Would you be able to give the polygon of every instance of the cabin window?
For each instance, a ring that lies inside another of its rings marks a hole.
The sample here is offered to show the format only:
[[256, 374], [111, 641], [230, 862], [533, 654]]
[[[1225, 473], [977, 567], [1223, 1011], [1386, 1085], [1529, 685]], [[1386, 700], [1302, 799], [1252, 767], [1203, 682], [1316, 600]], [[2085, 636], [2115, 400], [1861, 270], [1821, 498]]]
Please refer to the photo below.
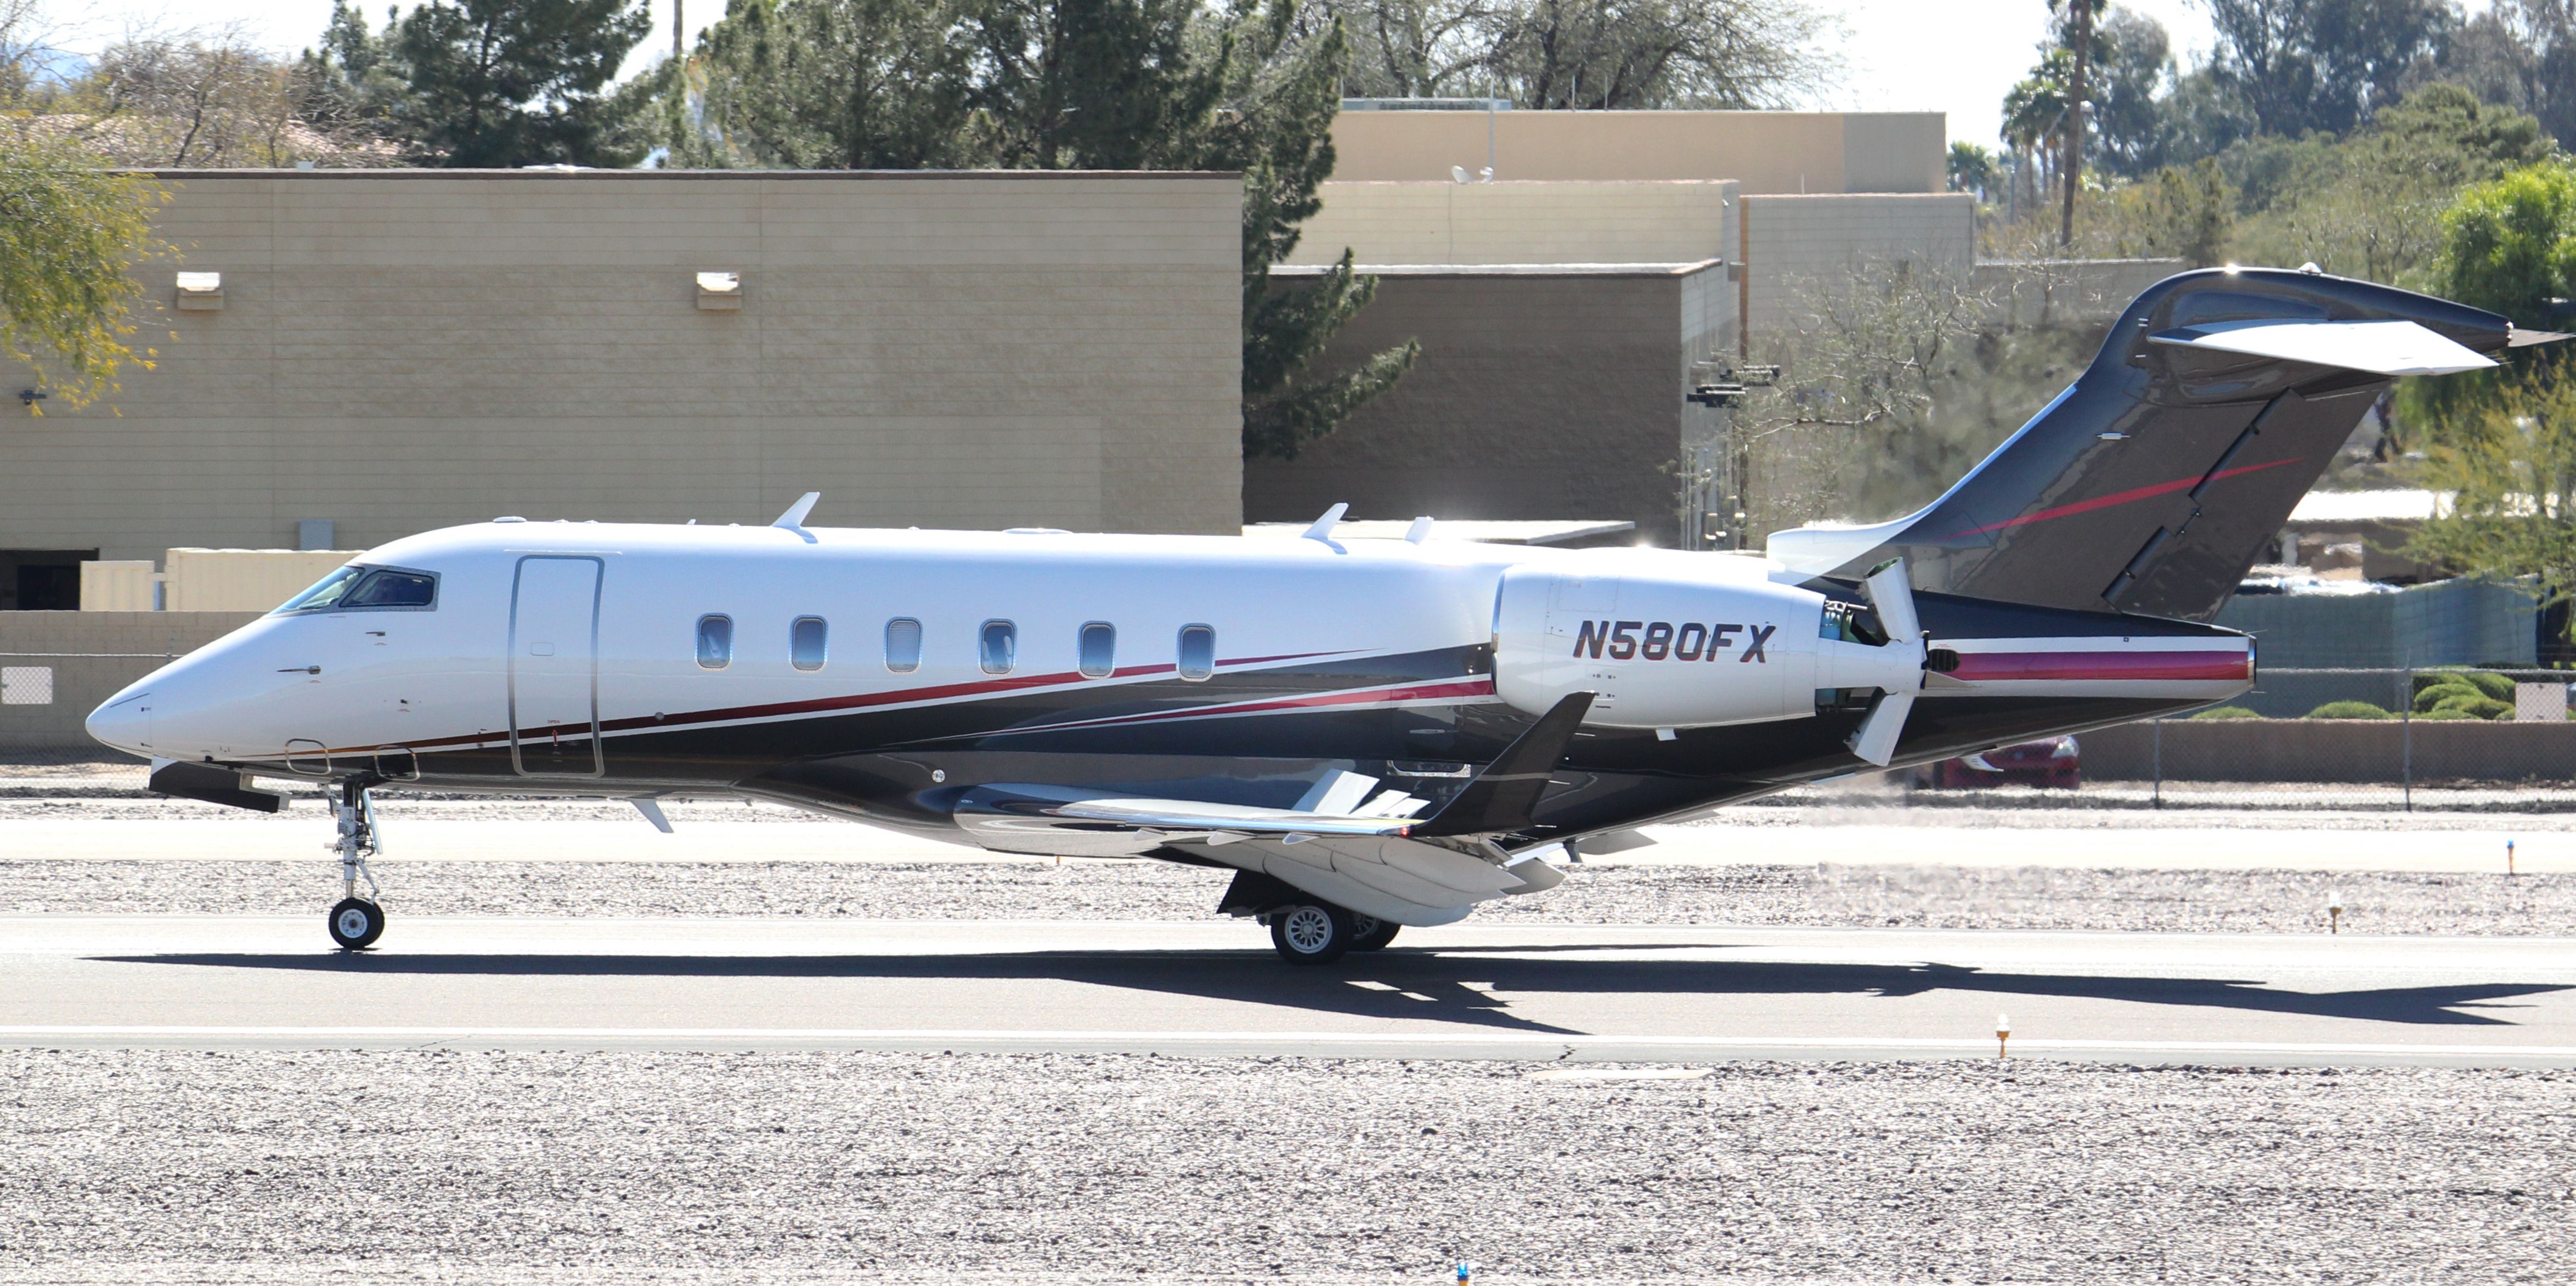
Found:
[[824, 667], [827, 657], [828, 627], [823, 618], [807, 616], [795, 619], [791, 628], [791, 659], [795, 668], [801, 671], [818, 671]]
[[700, 618], [697, 625], [697, 662], [704, 669], [721, 670], [730, 665], [733, 648], [733, 623], [728, 616], [711, 614]]
[[1101, 622], [1084, 624], [1080, 631], [1078, 643], [1078, 670], [1084, 677], [1095, 678], [1107, 677], [1114, 672], [1115, 642], [1115, 626]]
[[1200, 623], [1182, 627], [1178, 639], [1178, 674], [1185, 680], [1202, 681], [1211, 677], [1215, 668], [1215, 643], [1213, 628]]
[[1016, 625], [1005, 620], [986, 621], [980, 631], [979, 646], [981, 667], [985, 673], [997, 675], [1010, 673], [1014, 666], [1016, 650]]
[[919, 668], [922, 650], [922, 625], [918, 620], [910, 618], [895, 618], [888, 621], [885, 632], [886, 667], [892, 673], [911, 673]]

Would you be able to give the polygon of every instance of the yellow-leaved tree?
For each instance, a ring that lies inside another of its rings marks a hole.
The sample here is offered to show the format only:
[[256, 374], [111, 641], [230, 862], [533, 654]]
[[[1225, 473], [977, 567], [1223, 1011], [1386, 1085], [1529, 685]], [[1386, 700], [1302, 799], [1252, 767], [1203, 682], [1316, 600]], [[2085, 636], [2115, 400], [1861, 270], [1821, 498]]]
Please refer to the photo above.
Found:
[[22, 387], [44, 397], [29, 400], [30, 409], [81, 407], [115, 391], [128, 364], [150, 367], [156, 351], [135, 343], [140, 286], [130, 270], [140, 261], [167, 253], [152, 232], [151, 212], [166, 196], [150, 176], [110, 170], [70, 141], [48, 136], [33, 117], [0, 118], [0, 351], [32, 373]]

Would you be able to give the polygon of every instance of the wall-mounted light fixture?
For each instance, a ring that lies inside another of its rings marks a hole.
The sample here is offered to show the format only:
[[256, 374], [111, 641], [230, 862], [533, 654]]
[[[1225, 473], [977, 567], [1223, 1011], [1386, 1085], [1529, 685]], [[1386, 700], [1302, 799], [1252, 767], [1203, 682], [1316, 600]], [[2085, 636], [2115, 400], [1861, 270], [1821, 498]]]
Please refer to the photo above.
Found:
[[697, 295], [697, 308], [707, 311], [739, 311], [742, 305], [743, 291], [740, 274], [733, 272], [705, 271], [696, 273]]
[[182, 311], [216, 311], [224, 308], [224, 296], [221, 274], [217, 272], [180, 272], [176, 274], [177, 306]]

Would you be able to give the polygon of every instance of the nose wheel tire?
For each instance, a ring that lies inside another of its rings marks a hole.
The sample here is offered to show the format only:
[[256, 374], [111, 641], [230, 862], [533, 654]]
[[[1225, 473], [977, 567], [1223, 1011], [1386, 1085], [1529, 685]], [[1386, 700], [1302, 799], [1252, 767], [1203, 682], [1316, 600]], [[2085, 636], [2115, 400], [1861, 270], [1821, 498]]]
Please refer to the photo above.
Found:
[[1271, 914], [1270, 924], [1274, 947], [1287, 963], [1302, 965], [1322, 965], [1336, 961], [1353, 948], [1359, 936], [1351, 913], [1341, 908], [1319, 904], [1284, 906]]
[[1393, 942], [1402, 926], [1392, 921], [1387, 921], [1363, 914], [1353, 913], [1355, 936], [1351, 949], [1364, 952], [1382, 950]]
[[335, 943], [344, 950], [359, 950], [369, 947], [379, 939], [385, 928], [386, 918], [382, 909], [373, 902], [353, 897], [341, 901], [332, 908], [327, 919], [328, 930]]

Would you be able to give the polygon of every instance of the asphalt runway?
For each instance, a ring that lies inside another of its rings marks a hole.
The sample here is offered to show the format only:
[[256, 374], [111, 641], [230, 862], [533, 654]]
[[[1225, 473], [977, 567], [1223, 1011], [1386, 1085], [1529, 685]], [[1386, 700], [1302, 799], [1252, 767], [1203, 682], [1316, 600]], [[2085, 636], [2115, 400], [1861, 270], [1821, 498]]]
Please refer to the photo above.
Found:
[[0, 1044], [43, 1047], [410, 1047], [560, 1049], [852, 1049], [1711, 1062], [1734, 1059], [1993, 1058], [1997, 1015], [2009, 1015], [2015, 1054], [2132, 1063], [2576, 1067], [2576, 942], [2569, 939], [1997, 932], [1470, 924], [1407, 932], [1395, 949], [1316, 970], [1284, 966], [1249, 923], [806, 921], [681, 919], [402, 918], [398, 912], [380, 949], [350, 956], [329, 949], [320, 917], [44, 915], [0, 918]]

